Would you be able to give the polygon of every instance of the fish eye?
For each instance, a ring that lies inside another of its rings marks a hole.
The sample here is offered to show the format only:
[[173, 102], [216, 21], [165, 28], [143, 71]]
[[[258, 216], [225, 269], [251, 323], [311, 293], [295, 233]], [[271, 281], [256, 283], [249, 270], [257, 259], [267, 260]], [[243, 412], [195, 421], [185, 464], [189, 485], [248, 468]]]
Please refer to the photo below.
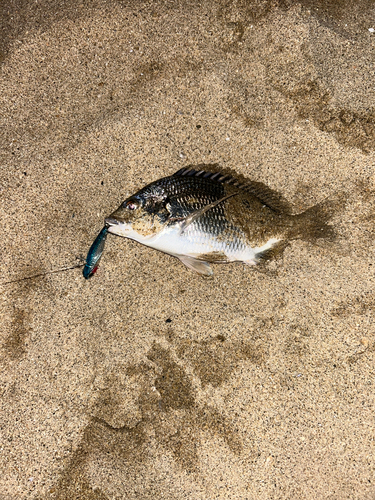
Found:
[[136, 200], [129, 200], [124, 204], [126, 209], [133, 211], [140, 207], [138, 206], [140, 205], [138, 201]]

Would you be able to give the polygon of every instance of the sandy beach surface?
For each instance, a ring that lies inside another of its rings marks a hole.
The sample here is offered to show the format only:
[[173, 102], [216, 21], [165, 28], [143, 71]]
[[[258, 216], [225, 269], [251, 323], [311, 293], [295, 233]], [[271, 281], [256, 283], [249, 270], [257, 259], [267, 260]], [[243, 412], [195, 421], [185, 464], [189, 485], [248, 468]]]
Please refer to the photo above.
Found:
[[[254, 0], [242, 1], [32, 1], [3, 1], [0, 10], [0, 185], [1, 255], [0, 278], [0, 500], [76, 500], [169, 500], [375, 499], [374, 331], [375, 145], [375, 9], [373, 1]], [[82, 267], [59, 271], [82, 263], [105, 218], [128, 196], [146, 184], [186, 166], [216, 163], [280, 191], [298, 213], [330, 197], [343, 196], [346, 201], [331, 220], [339, 236], [335, 243], [294, 241], [279, 259], [258, 270], [242, 264], [214, 265], [214, 277], [206, 280], [184, 267], [177, 259], [110, 234], [98, 273], [88, 281], [82, 278]]]

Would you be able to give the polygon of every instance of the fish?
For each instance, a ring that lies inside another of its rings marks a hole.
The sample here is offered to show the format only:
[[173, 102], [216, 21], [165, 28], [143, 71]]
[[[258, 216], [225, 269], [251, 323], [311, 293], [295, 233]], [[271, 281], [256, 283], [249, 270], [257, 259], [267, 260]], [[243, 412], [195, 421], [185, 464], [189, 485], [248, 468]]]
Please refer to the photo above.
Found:
[[97, 271], [100, 259], [104, 250], [105, 242], [107, 237], [108, 231], [108, 227], [105, 225], [96, 238], [90, 248], [87, 255], [86, 262], [83, 271], [83, 275], [85, 279], [89, 279]]
[[187, 267], [203, 276], [213, 276], [212, 263], [222, 263], [241, 262], [253, 266], [279, 255], [291, 241], [299, 239], [313, 241], [323, 238], [335, 239], [335, 230], [329, 223], [332, 205], [324, 202], [293, 216], [290, 205], [282, 195], [260, 182], [250, 180], [232, 170], [219, 168], [216, 164], [184, 167], [173, 174], [150, 183], [125, 200], [105, 221], [109, 233], [134, 240], [142, 244], [178, 258]]

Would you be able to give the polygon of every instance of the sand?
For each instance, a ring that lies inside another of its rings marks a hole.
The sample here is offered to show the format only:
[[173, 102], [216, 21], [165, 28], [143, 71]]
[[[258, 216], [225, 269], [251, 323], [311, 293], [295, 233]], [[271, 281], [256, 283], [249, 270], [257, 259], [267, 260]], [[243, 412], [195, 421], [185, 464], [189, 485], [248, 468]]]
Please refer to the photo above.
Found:
[[[225, 499], [362, 499], [375, 499], [374, 335], [375, 103], [374, 68], [375, 42], [373, 2], [274, 1], [130, 2], [121, 1], [61, 2], [44, 0], [35, 2], [3, 2], [1, 9], [0, 154], [1, 237], [0, 308], [1, 313], [0, 500]], [[214, 279], [204, 279], [185, 268], [178, 260], [125, 239], [109, 235], [99, 272], [86, 282], [81, 267], [58, 272], [53, 271], [81, 264], [106, 215], [143, 185], [187, 165], [217, 163], [270, 186], [290, 201], [297, 213], [342, 192], [347, 202], [332, 220], [339, 236], [336, 244], [293, 242], [280, 258], [259, 271], [241, 264], [214, 265]]]

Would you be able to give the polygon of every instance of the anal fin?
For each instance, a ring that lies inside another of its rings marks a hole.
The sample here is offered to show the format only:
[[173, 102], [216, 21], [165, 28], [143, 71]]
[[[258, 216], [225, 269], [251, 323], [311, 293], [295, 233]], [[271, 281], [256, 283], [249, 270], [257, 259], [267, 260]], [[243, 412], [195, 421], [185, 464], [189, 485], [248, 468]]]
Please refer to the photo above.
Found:
[[270, 239], [266, 244], [261, 247], [255, 248], [255, 253], [254, 258], [250, 261], [245, 262], [250, 265], [254, 265], [265, 262], [274, 258], [280, 255], [288, 245], [288, 241], [284, 240]]
[[190, 269], [196, 272], [201, 275], [206, 276], [211, 276], [213, 275], [213, 271], [211, 267], [208, 262], [195, 259], [195, 258], [187, 256], [178, 256], [179, 260]]

